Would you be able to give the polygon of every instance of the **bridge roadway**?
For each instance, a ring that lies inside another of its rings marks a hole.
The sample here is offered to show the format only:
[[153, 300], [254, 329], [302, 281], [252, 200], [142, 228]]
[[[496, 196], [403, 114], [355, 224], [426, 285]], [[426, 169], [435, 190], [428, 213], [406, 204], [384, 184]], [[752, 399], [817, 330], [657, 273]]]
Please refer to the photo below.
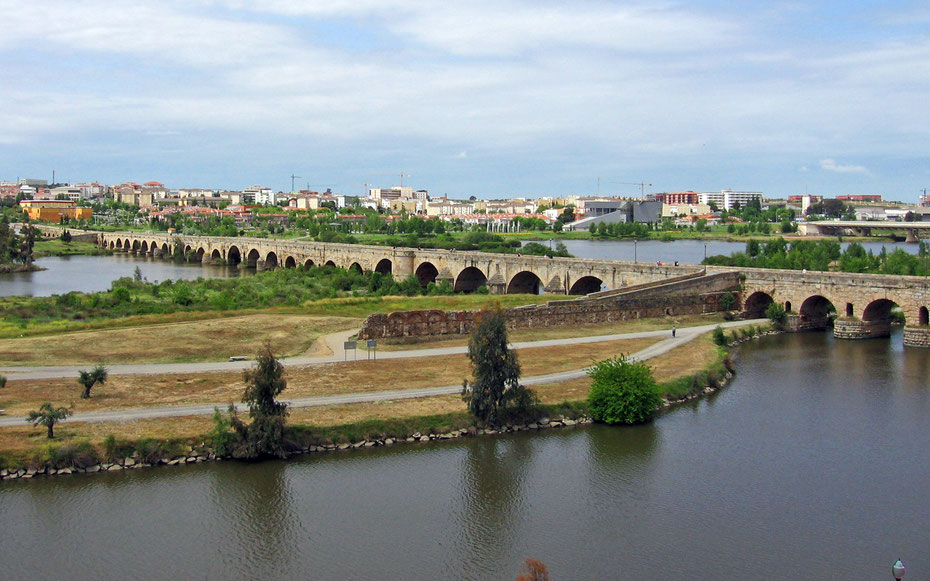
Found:
[[[637, 338], [662, 337], [666, 339], [629, 356], [637, 360], [646, 360], [669, 352], [712, 330], [717, 324], [678, 328], [675, 338], [669, 336], [671, 331], [665, 330], [515, 343], [510, 346], [515, 349], [561, 345], [577, 345]], [[299, 398], [288, 401], [289, 405], [296, 408], [416, 398], [461, 393], [461, 384], [413, 389], [398, 389], [374, 392]], [[165, 417], [173, 417], [212, 414], [215, 408], [225, 409], [230, 402], [218, 402], [210, 404], [144, 408], [77, 413], [64, 421], [79, 422], [114, 422]], [[115, 365], [107, 367], [110, 375], [167, 374], [218, 371], [244, 370], [254, 365], [251, 361], [134, 365]], [[17, 368], [10, 367], [0, 370], [12, 380], [74, 377], [80, 367], [51, 367]], [[334, 355], [327, 357], [291, 357], [282, 360], [289, 369], [314, 365], [343, 362], [345, 354], [340, 352], [341, 342], [356, 331], [348, 331], [329, 336], [327, 344], [333, 347]], [[378, 359], [396, 359], [430, 357], [467, 353], [467, 346], [385, 352], [378, 355]], [[587, 369], [575, 370], [522, 378], [521, 383], [528, 385], [537, 385], [571, 380], [586, 376]], [[0, 417], [0, 427], [23, 425], [23, 417]], [[721, 326], [728, 327], [765, 323], [766, 319], [728, 322]], [[245, 411], [241, 404], [237, 404], [237, 409]]]

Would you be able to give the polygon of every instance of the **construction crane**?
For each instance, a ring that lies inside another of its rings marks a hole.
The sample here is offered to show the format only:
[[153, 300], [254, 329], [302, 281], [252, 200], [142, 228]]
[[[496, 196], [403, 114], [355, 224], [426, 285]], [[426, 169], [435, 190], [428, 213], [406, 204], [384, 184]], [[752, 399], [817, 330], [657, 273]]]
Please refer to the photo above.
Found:
[[641, 198], [644, 198], [644, 188], [653, 186], [651, 183], [639, 182], [624, 182], [614, 181], [609, 183], [615, 184], [628, 185], [639, 185], [641, 188]]
[[291, 192], [295, 191], [295, 180], [300, 178], [302, 176], [298, 176], [292, 173], [292, 175], [290, 177], [292, 181], [292, 185]]
[[382, 176], [399, 177], [400, 181], [400, 187], [403, 187], [404, 184], [403, 181], [405, 177], [411, 177], [411, 175], [409, 174], [402, 173], [398, 174], [371, 174], [371, 176]]
[[308, 190], [309, 192], [311, 187], [318, 188], [331, 188], [335, 186], [332, 184], [310, 184], [309, 181], [306, 185], [307, 192]]

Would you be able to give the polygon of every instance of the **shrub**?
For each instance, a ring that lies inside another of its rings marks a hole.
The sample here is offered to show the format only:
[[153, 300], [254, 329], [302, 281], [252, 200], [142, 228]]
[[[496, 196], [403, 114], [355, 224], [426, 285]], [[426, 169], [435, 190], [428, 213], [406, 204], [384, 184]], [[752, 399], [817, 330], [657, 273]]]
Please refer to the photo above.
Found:
[[725, 311], [729, 311], [733, 309], [736, 303], [736, 299], [735, 295], [731, 292], [727, 292], [720, 297], [719, 306]]
[[765, 316], [771, 320], [774, 324], [780, 324], [784, 322], [787, 314], [783, 306], [776, 302], [771, 302], [765, 310]]
[[588, 372], [592, 382], [588, 397], [591, 416], [594, 420], [612, 424], [621, 423], [630, 424], [648, 421], [654, 416], [662, 401], [658, 387], [649, 368], [645, 363], [628, 361], [624, 356], [599, 361]]
[[712, 336], [714, 343], [720, 346], [725, 346], [727, 343], [726, 335], [721, 326], [717, 326], [712, 332]]
[[475, 292], [480, 295], [486, 295], [490, 293], [489, 289], [486, 285], [482, 285], [477, 288]]

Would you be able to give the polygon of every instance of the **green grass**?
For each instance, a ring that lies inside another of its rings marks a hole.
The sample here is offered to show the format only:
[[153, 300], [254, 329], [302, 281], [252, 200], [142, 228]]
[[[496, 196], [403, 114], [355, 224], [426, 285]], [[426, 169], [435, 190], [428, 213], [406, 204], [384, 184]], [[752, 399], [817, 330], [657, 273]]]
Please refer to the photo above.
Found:
[[34, 247], [34, 257], [39, 258], [47, 256], [95, 255], [109, 254], [109, 252], [93, 243], [73, 241], [69, 243], [65, 243], [59, 239], [49, 239], [45, 240], [36, 240]]

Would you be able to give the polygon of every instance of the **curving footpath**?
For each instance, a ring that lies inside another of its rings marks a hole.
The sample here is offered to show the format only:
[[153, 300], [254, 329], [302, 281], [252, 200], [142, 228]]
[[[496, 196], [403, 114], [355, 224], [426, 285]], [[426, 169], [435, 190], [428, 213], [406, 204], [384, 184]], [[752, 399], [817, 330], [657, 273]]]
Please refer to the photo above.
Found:
[[[666, 339], [631, 355], [631, 359], [646, 360], [666, 353], [714, 329], [718, 324], [678, 328], [676, 337], [670, 337], [670, 329], [631, 333], [514, 343], [510, 346], [515, 349], [552, 346], [576, 345], [637, 338], [666, 337]], [[461, 393], [461, 384], [436, 387], [299, 398], [286, 401], [293, 408], [383, 401], [446, 395]], [[215, 408], [226, 409], [228, 401], [209, 404], [160, 407], [77, 413], [66, 420], [72, 422], [116, 422], [155, 418], [212, 414]], [[252, 361], [117, 365], [108, 366], [109, 375], [172, 374], [244, 370], [253, 365]], [[335, 355], [322, 357], [302, 356], [283, 358], [282, 362], [289, 366], [307, 366], [344, 361], [343, 343], [357, 331], [345, 331], [327, 336], [324, 340]], [[0, 371], [11, 379], [45, 379], [69, 377], [77, 374], [81, 366], [63, 366], [57, 367], [9, 368]], [[378, 359], [397, 359], [441, 356], [467, 353], [467, 346], [459, 346], [378, 353]], [[535, 385], [559, 382], [584, 377], [588, 368], [522, 378], [523, 385]], [[720, 323], [723, 328], [764, 323], [768, 319], [756, 319]], [[0, 417], [0, 427], [22, 425], [25, 419], [17, 417]], [[244, 410], [244, 406], [237, 404], [237, 409]]]

